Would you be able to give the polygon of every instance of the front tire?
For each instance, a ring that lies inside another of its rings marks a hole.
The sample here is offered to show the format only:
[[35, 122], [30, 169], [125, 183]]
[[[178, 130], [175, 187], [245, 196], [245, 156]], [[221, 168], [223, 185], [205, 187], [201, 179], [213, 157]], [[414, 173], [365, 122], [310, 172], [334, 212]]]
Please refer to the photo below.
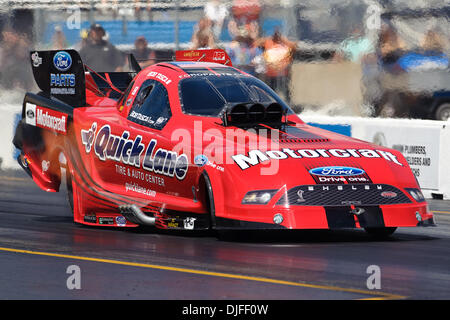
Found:
[[208, 175], [205, 170], [203, 174], [204, 183], [205, 189], [205, 204], [209, 211], [210, 225], [210, 230], [214, 230], [216, 225], [215, 213], [214, 198], [211, 182]]

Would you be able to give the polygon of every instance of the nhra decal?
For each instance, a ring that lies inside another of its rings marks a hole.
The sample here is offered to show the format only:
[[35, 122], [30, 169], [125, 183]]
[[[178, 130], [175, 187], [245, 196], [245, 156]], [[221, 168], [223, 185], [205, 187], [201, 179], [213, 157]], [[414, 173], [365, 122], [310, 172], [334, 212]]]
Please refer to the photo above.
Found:
[[68, 116], [67, 114], [50, 109], [44, 108], [30, 103], [26, 103], [25, 114], [25, 122], [30, 125], [35, 126], [42, 128], [51, 130], [65, 135], [67, 132], [67, 120]]
[[[175, 176], [180, 180], [184, 179], [188, 170], [188, 159], [186, 155], [182, 154], [178, 156], [175, 152], [161, 148], [156, 148], [157, 144], [157, 139], [152, 139], [147, 146], [142, 141], [142, 136], [138, 135], [133, 139], [130, 139], [130, 133], [124, 130], [120, 136], [115, 135], [111, 133], [111, 129], [109, 125], [103, 125], [97, 132], [97, 123], [93, 123], [89, 130], [81, 130], [81, 140], [87, 154], [93, 148], [96, 156], [102, 161], [111, 160], [144, 169], [151, 172], [164, 175], [171, 177]], [[144, 154], [142, 164], [140, 157]]]
[[287, 148], [280, 150], [272, 150], [263, 152], [259, 150], [251, 150], [248, 155], [240, 154], [232, 156], [232, 158], [239, 167], [243, 170], [247, 169], [251, 166], [254, 166], [271, 159], [280, 160], [291, 158], [368, 158], [384, 158], [384, 159], [395, 163], [401, 166], [403, 166], [398, 160], [396, 156], [390, 152], [380, 150], [362, 149], [306, 149], [294, 150]]

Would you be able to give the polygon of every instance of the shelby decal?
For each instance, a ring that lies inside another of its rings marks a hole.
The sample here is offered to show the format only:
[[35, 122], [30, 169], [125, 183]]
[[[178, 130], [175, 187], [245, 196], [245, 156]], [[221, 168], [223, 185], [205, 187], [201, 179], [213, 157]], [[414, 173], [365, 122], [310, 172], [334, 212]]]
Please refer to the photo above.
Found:
[[[159, 174], [165, 175], [171, 177], [175, 176], [180, 180], [184, 179], [188, 170], [188, 159], [186, 155], [182, 154], [178, 156], [175, 152], [161, 148], [156, 149], [157, 141], [153, 138], [147, 146], [142, 141], [142, 136], [138, 135], [134, 139], [130, 139], [130, 133], [124, 130], [120, 136], [115, 135], [111, 133], [111, 129], [109, 125], [104, 125], [96, 133], [97, 124], [94, 122], [89, 130], [81, 130], [81, 136], [82, 142], [86, 149], [86, 153], [90, 153], [92, 146], [97, 157], [102, 161], [111, 160], [144, 169]], [[141, 155], [145, 155], [141, 164]]]
[[35, 126], [46, 129], [52, 130], [58, 133], [65, 134], [67, 133], [67, 114], [62, 113], [54, 110], [41, 107], [30, 103], [26, 103], [25, 116], [25, 120], [27, 124]]
[[263, 152], [259, 150], [251, 150], [248, 155], [240, 154], [232, 156], [232, 158], [239, 167], [243, 170], [247, 169], [251, 166], [254, 166], [271, 159], [280, 160], [291, 158], [362, 158], [383, 158], [386, 160], [391, 161], [401, 166], [403, 166], [398, 160], [396, 156], [390, 152], [380, 150], [360, 149], [306, 149], [294, 150], [287, 148], [280, 150], [272, 150]]
[[361, 175], [365, 173], [365, 171], [361, 169], [357, 168], [347, 167], [329, 166], [331, 167], [320, 167], [312, 169], [308, 172], [312, 174], [312, 175], [323, 176], [352, 176]]

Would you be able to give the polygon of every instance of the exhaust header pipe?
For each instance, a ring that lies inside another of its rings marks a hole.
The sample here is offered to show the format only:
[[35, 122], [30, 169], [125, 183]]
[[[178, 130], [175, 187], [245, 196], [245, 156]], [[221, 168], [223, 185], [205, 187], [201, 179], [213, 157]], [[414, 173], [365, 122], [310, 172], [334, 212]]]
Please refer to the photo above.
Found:
[[119, 208], [120, 213], [129, 221], [136, 224], [140, 225], [153, 226], [155, 225], [156, 219], [155, 217], [150, 217], [144, 214], [136, 205], [132, 204], [130, 205], [120, 205]]

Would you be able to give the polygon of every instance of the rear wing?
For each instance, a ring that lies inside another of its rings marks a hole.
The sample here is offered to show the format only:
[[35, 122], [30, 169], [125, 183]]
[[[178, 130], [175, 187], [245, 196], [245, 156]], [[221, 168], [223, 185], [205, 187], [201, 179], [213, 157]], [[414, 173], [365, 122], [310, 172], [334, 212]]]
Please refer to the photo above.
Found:
[[120, 99], [131, 81], [140, 69], [139, 65], [133, 56], [129, 54], [129, 61], [131, 72], [97, 72], [93, 70], [88, 66], [84, 64], [78, 52], [74, 50], [70, 50], [30, 51], [30, 56], [33, 73], [34, 78], [38, 86], [46, 96], [51, 96], [73, 107], [82, 107], [86, 106], [86, 88], [96, 94], [114, 99]]
[[222, 64], [229, 66], [232, 66], [231, 60], [225, 50], [221, 49], [203, 49], [201, 50], [181, 50], [175, 52], [175, 60], [178, 61], [206, 62], [210, 62]]
[[85, 106], [86, 102], [85, 81], [85, 72], [83, 63], [80, 56], [76, 50], [51, 50], [49, 51], [34, 51], [30, 52], [30, 57], [34, 78], [38, 86], [43, 92], [56, 98], [74, 107], [78, 107]]

